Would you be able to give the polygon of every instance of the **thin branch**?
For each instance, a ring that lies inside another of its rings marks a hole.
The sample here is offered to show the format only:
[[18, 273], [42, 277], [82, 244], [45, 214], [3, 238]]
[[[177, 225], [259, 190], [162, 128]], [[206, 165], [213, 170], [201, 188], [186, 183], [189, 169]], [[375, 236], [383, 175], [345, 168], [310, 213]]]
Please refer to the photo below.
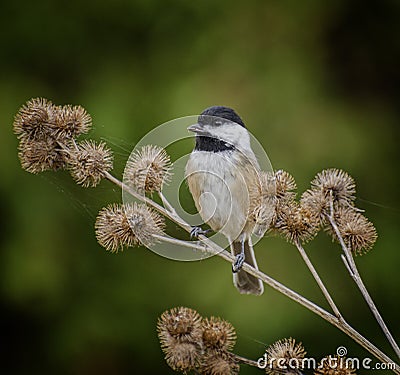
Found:
[[132, 188], [122, 182], [108, 172], [104, 172], [104, 177], [118, 186], [124, 191], [128, 192], [132, 196], [137, 199], [151, 206], [166, 217], [173, 221], [184, 229], [189, 232], [191, 231], [192, 227], [177, 215], [176, 212], [171, 212], [152, 200], [141, 194], [136, 191]]
[[297, 240], [295, 244], [303, 259], [311, 273], [321, 290], [327, 301], [331, 307], [336, 316], [340, 319], [342, 319], [342, 317], [340, 312], [324, 284], [317, 272], [306, 252], [302, 246]]
[[353, 271], [352, 270], [349, 264], [347, 259], [344, 254], [341, 254], [341, 258], [344, 264], [352, 278], [354, 277]]
[[232, 353], [235, 360], [236, 360], [240, 363], [241, 363], [254, 367], [261, 369], [260, 368], [258, 365], [257, 361], [252, 360], [238, 355], [234, 353]]
[[160, 197], [163, 203], [164, 207], [170, 211], [172, 213], [176, 213], [175, 209], [169, 202], [161, 191], [157, 193]]
[[326, 216], [336, 235], [338, 239], [343, 251], [347, 261], [345, 264], [352, 278], [356, 284], [368, 305], [370, 309], [381, 328], [395, 352], [400, 359], [400, 349], [389, 330], [377, 308], [362, 280], [353, 257], [351, 251], [346, 245], [337, 225], [334, 219], [334, 213], [333, 200], [331, 196], [330, 205], [330, 215], [326, 215]]
[[[243, 264], [243, 270], [259, 279], [274, 289], [318, 315], [328, 322], [340, 329], [381, 361], [387, 363], [394, 363], [390, 358], [365, 338], [345, 321], [338, 318], [317, 305], [269, 276], [245, 263]], [[175, 213], [170, 212], [152, 200], [140, 194], [107, 172], [103, 175], [109, 180], [117, 185], [137, 199], [146, 203], [177, 224], [190, 233], [192, 227]], [[230, 253], [223, 249], [205, 236], [201, 235], [197, 238], [208, 247], [213, 254], [217, 255], [232, 264], [235, 259]], [[394, 371], [396, 374], [400, 375], [400, 367], [396, 363]]]
[[177, 245], [186, 247], [191, 248], [196, 250], [200, 250], [200, 251], [205, 253], [210, 254], [210, 252], [208, 248], [202, 244], [197, 244], [193, 241], [186, 241], [163, 235], [153, 234], [153, 237], [157, 239], [158, 240], [170, 243]]

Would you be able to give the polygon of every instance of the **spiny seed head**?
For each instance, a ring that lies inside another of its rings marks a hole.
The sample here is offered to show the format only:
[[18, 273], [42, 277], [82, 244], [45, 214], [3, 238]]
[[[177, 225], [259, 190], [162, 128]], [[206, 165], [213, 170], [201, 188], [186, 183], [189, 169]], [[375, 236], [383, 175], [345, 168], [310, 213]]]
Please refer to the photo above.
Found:
[[296, 193], [295, 191], [297, 187], [294, 179], [287, 171], [279, 170], [274, 173], [261, 173], [261, 179], [264, 192], [268, 192], [266, 196], [264, 193], [264, 199], [256, 208], [254, 215], [256, 217], [266, 217], [269, 222], [268, 227], [275, 227], [277, 221], [280, 216], [280, 212], [295, 201]]
[[43, 98], [30, 99], [24, 106], [22, 106], [15, 117], [14, 126], [14, 132], [21, 137], [28, 137], [31, 139], [42, 139], [49, 136], [60, 140], [66, 138], [71, 139], [76, 137], [81, 134], [89, 132], [92, 122], [91, 117], [83, 107], [67, 105], [62, 107], [53, 105], [51, 102]]
[[302, 364], [302, 360], [305, 356], [306, 352], [304, 348], [301, 343], [296, 343], [293, 338], [285, 339], [280, 340], [269, 346], [266, 350], [266, 355], [267, 361], [265, 370], [267, 374], [276, 375], [282, 374], [282, 369], [286, 368], [285, 374], [298, 374]]
[[212, 318], [207, 318], [202, 321], [202, 326], [203, 334], [202, 334], [204, 346], [210, 348], [229, 350], [233, 349], [236, 341], [236, 333], [234, 328], [232, 324], [220, 318], [216, 317], [210, 317]]
[[297, 186], [294, 178], [288, 172], [281, 170], [279, 170], [275, 172], [275, 176], [276, 194], [278, 199], [294, 199], [296, 193], [294, 192], [297, 188]]
[[352, 361], [347, 361], [345, 357], [341, 357], [337, 355], [329, 355], [321, 360], [314, 374], [317, 375], [356, 375], [356, 370], [353, 366]]
[[165, 359], [167, 363], [173, 370], [178, 371], [185, 373], [198, 367], [199, 361], [199, 348], [195, 344], [189, 343], [181, 343], [176, 341], [174, 344], [163, 348], [165, 355]]
[[202, 340], [202, 327], [201, 323], [202, 319], [200, 315], [195, 310], [185, 307], [178, 307], [165, 311], [158, 320], [157, 328], [159, 339], [162, 347], [169, 346], [171, 342], [175, 342], [199, 344]]
[[263, 236], [265, 232], [270, 226], [275, 214], [275, 206], [277, 202], [276, 189], [276, 179], [274, 174], [270, 172], [265, 172], [263, 171], [259, 173], [259, 193], [254, 202], [251, 212], [250, 216], [255, 223], [255, 227], [253, 232], [258, 236]]
[[101, 142], [97, 144], [92, 140], [84, 140], [78, 144], [76, 148], [72, 151], [71, 151], [69, 160], [70, 172], [73, 178], [76, 182], [84, 187], [94, 187], [99, 184], [104, 176], [104, 173], [110, 171], [113, 167], [113, 158], [111, 150], [107, 148], [105, 143]]
[[[56, 106], [46, 99], [42, 98], [34, 98], [21, 107], [15, 117], [13, 127], [15, 132], [20, 140], [19, 151], [19, 156], [23, 168], [33, 173], [38, 173], [49, 169], [54, 170], [65, 167], [70, 160], [71, 152], [70, 146], [73, 142], [73, 138], [89, 130], [91, 123], [90, 115], [80, 106]], [[81, 155], [74, 159], [75, 163], [71, 168], [73, 176], [81, 183], [86, 186], [95, 185], [99, 180], [99, 157], [103, 155], [104, 167], [110, 164], [109, 151], [101, 144], [95, 148], [93, 142], [85, 142], [77, 148]], [[96, 160], [91, 159], [87, 164], [81, 157], [84, 152], [86, 156], [96, 154]]]
[[18, 155], [21, 163], [21, 167], [28, 172], [36, 174], [48, 170], [57, 170], [65, 167], [65, 159], [64, 155], [56, 141], [50, 138], [46, 138], [42, 140], [37, 140], [26, 138], [22, 138], [20, 142]]
[[128, 185], [136, 188], [136, 190], [142, 193], [146, 192], [150, 193], [161, 191], [163, 184], [168, 182], [170, 180], [171, 172], [171, 167], [170, 158], [164, 149], [158, 146], [146, 145], [132, 154], [127, 163], [124, 174], [124, 180]]
[[274, 223], [273, 229], [277, 230], [280, 234], [284, 236], [287, 241], [294, 244], [299, 243], [305, 243], [315, 237], [319, 230], [319, 223], [316, 217], [310, 212], [295, 201], [290, 201], [288, 202], [279, 204], [278, 206], [276, 219]]
[[270, 172], [261, 171], [258, 176], [259, 178], [260, 190], [260, 194], [263, 199], [267, 200], [271, 200], [276, 198], [277, 192], [276, 176], [274, 173]]
[[241, 369], [235, 360], [233, 355], [227, 351], [221, 350], [214, 350], [212, 349], [205, 352], [201, 359], [200, 373], [206, 375], [237, 375]]
[[326, 217], [330, 212], [330, 208], [329, 197], [327, 197], [325, 193], [321, 190], [309, 189], [303, 193], [300, 201], [300, 205], [314, 216], [318, 218], [320, 225], [324, 225], [326, 222]]
[[[362, 214], [351, 207], [338, 207], [334, 213], [334, 219], [341, 235], [347, 247], [356, 255], [361, 255], [368, 252], [374, 245], [377, 239], [377, 233], [373, 224]], [[334, 240], [339, 240], [331, 226], [327, 226], [326, 229], [328, 233], [332, 236]]]
[[270, 201], [283, 200], [293, 200], [297, 194], [294, 192], [297, 188], [296, 183], [293, 177], [287, 172], [282, 170], [279, 170], [273, 173], [271, 172], [265, 172], [263, 171], [259, 173], [259, 177], [261, 196], [265, 199]]
[[30, 100], [23, 106], [19, 110], [15, 117], [13, 126], [15, 134], [20, 138], [25, 138], [37, 140], [43, 140], [50, 138], [66, 143], [82, 134], [86, 133], [90, 130], [92, 123], [91, 117], [83, 107], [70, 105], [60, 106], [56, 106], [46, 99], [42, 98], [36, 98]]
[[62, 106], [58, 106], [56, 111], [55, 130], [58, 138], [67, 138], [69, 139], [78, 137], [79, 135], [87, 133], [90, 129], [92, 125], [92, 119], [90, 115], [84, 108], [79, 105], [74, 106], [70, 105], [66, 105]]
[[147, 247], [156, 242], [153, 235], [159, 235], [163, 234], [164, 222], [163, 218], [144, 204], [138, 204], [135, 202], [132, 204], [112, 204], [101, 210], [98, 215], [95, 223], [96, 235], [99, 244], [111, 252], [116, 252], [124, 247], [143, 245]]
[[264, 235], [265, 231], [269, 228], [275, 216], [275, 209], [276, 203], [273, 201], [270, 202], [266, 201], [260, 201], [254, 208], [251, 216], [255, 224], [254, 228], [253, 233], [260, 237]]
[[195, 310], [185, 307], [178, 307], [164, 312], [158, 320], [157, 327], [158, 336], [168, 365], [175, 370], [186, 372], [198, 366], [202, 344], [201, 339], [201, 317]]
[[321, 191], [323, 195], [330, 199], [331, 196], [334, 203], [346, 206], [351, 205], [355, 198], [355, 181], [350, 175], [343, 171], [335, 168], [324, 170], [322, 172], [318, 173], [314, 179], [311, 183], [312, 189]]
[[51, 129], [50, 123], [54, 120], [56, 112], [55, 107], [51, 102], [43, 98], [35, 98], [30, 100], [20, 108], [15, 117], [13, 125], [14, 132], [20, 139], [25, 138], [31, 140], [44, 140], [48, 135], [48, 134]]

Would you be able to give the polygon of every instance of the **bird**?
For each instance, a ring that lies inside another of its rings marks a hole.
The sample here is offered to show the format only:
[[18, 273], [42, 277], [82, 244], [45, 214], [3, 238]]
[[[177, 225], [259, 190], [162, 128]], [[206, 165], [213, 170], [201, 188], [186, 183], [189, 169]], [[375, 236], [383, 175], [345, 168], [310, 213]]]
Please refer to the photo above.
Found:
[[[257, 231], [257, 235], [262, 236], [267, 228], [260, 228], [251, 217], [251, 211], [260, 193], [259, 164], [250, 144], [250, 136], [242, 119], [232, 108], [221, 106], [213, 106], [204, 110], [197, 118], [197, 122], [186, 129], [195, 133], [195, 146], [188, 159], [185, 170], [185, 178], [196, 207], [202, 219], [213, 231], [223, 234], [229, 241], [231, 252], [235, 259], [232, 266], [233, 276], [233, 283], [241, 294], [248, 294], [261, 295], [263, 291], [263, 283], [257, 278], [245, 272], [242, 268], [244, 262], [258, 269], [251, 238], [252, 232]], [[192, 228], [191, 235], [198, 236], [208, 232], [197, 226]]]

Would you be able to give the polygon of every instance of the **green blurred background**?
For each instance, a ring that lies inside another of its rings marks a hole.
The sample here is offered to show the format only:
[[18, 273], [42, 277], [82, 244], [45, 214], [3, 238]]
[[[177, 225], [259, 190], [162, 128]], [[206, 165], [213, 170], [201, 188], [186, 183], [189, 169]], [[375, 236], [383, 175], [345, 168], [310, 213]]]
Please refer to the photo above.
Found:
[[[376, 226], [380, 237], [373, 251], [357, 260], [362, 276], [394, 335], [400, 339], [398, 306], [399, 268], [398, 244], [400, 209], [398, 189], [400, 69], [400, 4], [397, 0], [365, 1], [185, 1], [181, 0], [53, 1], [3, 1], [0, 6], [1, 56], [0, 66], [1, 182], [0, 288], [2, 359], [0, 369], [3, 374], [132, 374], [173, 373], [164, 362], [155, 331], [157, 316], [170, 307], [182, 305], [196, 308], [202, 316], [219, 315], [232, 323], [238, 332], [237, 353], [255, 359], [261, 356], [266, 345], [289, 335], [303, 342], [310, 356], [318, 358], [335, 351], [339, 345], [347, 346], [350, 356], [371, 356], [353, 341], [326, 322], [268, 287], [262, 297], [242, 296], [233, 288], [229, 265], [218, 258], [188, 263], [167, 260], [142, 247], [111, 255], [96, 243], [93, 227], [98, 210], [110, 202], [121, 201], [120, 192], [108, 182], [89, 190], [75, 186], [66, 172], [33, 175], [21, 170], [17, 156], [17, 139], [12, 133], [13, 116], [21, 105], [32, 97], [43, 96], [58, 104], [81, 104], [91, 113], [95, 126], [89, 137], [106, 140], [117, 155], [115, 173], [120, 175], [131, 149], [140, 138], [157, 125], [177, 117], [193, 115], [210, 105], [228, 105], [236, 109], [267, 151], [274, 167], [292, 172], [302, 192], [316, 173], [327, 167], [345, 168], [357, 181], [359, 205]], [[348, 321], [392, 357], [391, 350], [341, 263], [339, 248], [322, 233], [306, 248]], [[256, 245], [258, 261], [264, 271], [323, 306], [327, 306], [295, 249], [279, 238], [270, 237]], [[252, 374], [258, 371], [243, 366], [241, 374]]]

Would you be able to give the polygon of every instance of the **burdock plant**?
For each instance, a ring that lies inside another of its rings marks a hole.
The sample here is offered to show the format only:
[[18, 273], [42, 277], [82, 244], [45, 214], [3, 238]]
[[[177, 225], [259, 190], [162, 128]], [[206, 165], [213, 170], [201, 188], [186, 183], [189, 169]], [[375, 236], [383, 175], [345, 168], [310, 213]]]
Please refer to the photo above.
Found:
[[[114, 252], [133, 246], [150, 246], [156, 242], [171, 242], [219, 256], [230, 263], [234, 263], [234, 257], [210, 239], [201, 234], [196, 241], [184, 241], [167, 236], [164, 232], [164, 217], [190, 233], [192, 226], [179, 216], [162, 193], [163, 185], [171, 179], [172, 169], [169, 155], [163, 148], [151, 145], [144, 146], [132, 155], [125, 168], [126, 184], [111, 174], [113, 167], [113, 154], [105, 143], [78, 139], [91, 129], [92, 118], [82, 106], [58, 106], [45, 99], [37, 98], [29, 101], [21, 107], [15, 117], [13, 128], [19, 140], [18, 155], [23, 169], [35, 174], [48, 170], [67, 169], [77, 183], [86, 188], [96, 186], [104, 179], [111, 181], [141, 203], [111, 204], [101, 210], [96, 220], [95, 229], [97, 240], [105, 249]], [[385, 324], [362, 280], [354, 259], [354, 255], [362, 255], [371, 250], [377, 238], [375, 227], [354, 204], [356, 196], [355, 181], [350, 175], [340, 169], [327, 169], [317, 174], [311, 183], [311, 187], [297, 200], [296, 183], [293, 177], [285, 171], [261, 172], [258, 200], [250, 213], [257, 227], [269, 226], [271, 232], [278, 233], [298, 250], [331, 308], [331, 313], [267, 275], [245, 263], [243, 270], [310, 310], [341, 330], [367, 350], [382, 362], [394, 363], [389, 357], [364, 337], [345, 320], [306, 252], [303, 246], [315, 237], [321, 229], [339, 243], [342, 250], [341, 260], [362, 294], [396, 354], [400, 358], [400, 349]], [[194, 310], [181, 307], [165, 312], [160, 318], [157, 326], [159, 338], [169, 367], [185, 373], [192, 370], [202, 374], [235, 374], [239, 372], [239, 362], [256, 367], [257, 362], [238, 356], [232, 352], [236, 338], [235, 330], [231, 324], [219, 318], [213, 317], [204, 319]], [[267, 348], [266, 352], [271, 356], [280, 356], [286, 360], [302, 358], [305, 353], [303, 347], [292, 339], [284, 339]], [[327, 366], [322, 366], [315, 374], [353, 374], [354, 369], [342, 369], [338, 372]], [[301, 373], [298, 368], [279, 373]], [[158, 195], [162, 201], [162, 206], [152, 198]], [[268, 370], [271, 374], [280, 372], [272, 366]], [[393, 372], [400, 374], [400, 367], [396, 364]], [[276, 209], [272, 212], [266, 208], [273, 205]]]

